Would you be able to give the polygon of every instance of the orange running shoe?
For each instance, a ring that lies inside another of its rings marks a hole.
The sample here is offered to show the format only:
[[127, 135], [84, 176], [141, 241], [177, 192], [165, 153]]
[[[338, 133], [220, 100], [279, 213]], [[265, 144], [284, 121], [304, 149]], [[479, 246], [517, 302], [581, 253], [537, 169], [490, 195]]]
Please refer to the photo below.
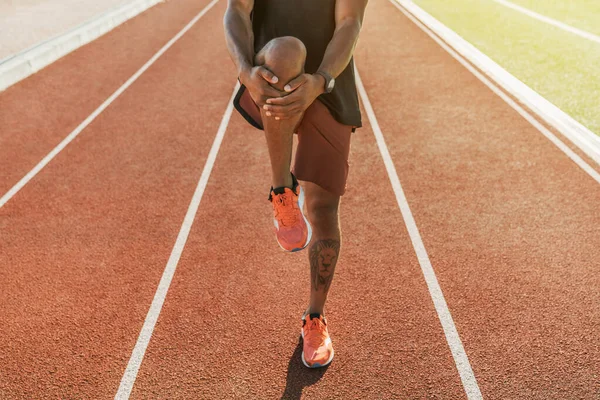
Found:
[[331, 340], [329, 335], [325, 318], [317, 312], [303, 317], [303, 322], [301, 334], [303, 339], [303, 344], [302, 361], [306, 367], [313, 368], [324, 367], [331, 363], [334, 356], [334, 351]]
[[292, 174], [293, 184], [293, 190], [286, 187], [271, 189], [269, 199], [273, 205], [274, 215], [274, 223], [277, 240], [281, 248], [287, 251], [294, 252], [304, 249], [310, 242], [312, 234], [312, 229], [302, 210], [304, 203], [304, 193], [295, 177]]

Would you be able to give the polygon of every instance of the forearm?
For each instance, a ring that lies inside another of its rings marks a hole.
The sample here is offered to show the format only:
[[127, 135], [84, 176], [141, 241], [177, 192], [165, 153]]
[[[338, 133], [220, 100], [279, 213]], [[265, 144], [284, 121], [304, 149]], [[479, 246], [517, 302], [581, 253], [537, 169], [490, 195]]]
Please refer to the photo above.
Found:
[[254, 49], [254, 38], [250, 16], [248, 11], [238, 7], [230, 7], [225, 11], [224, 22], [225, 34], [227, 46], [231, 57], [237, 68], [239, 76], [241, 76], [249, 71], [253, 67]]
[[328, 45], [322, 61], [318, 70], [324, 71], [336, 78], [347, 66], [351, 59], [357, 42], [361, 27], [361, 23], [356, 19], [348, 19], [337, 26], [333, 36]]

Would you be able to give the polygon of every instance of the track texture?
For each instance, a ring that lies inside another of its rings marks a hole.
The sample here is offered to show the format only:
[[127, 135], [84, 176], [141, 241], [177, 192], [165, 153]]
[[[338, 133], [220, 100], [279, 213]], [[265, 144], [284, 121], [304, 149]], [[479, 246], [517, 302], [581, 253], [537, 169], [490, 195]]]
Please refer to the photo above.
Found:
[[[300, 361], [300, 316], [307, 305], [309, 289], [309, 270], [306, 253], [286, 254], [279, 250], [272, 234], [269, 205], [265, 195], [269, 185], [268, 157], [262, 134], [252, 130], [240, 116], [234, 116], [194, 226], [134, 389], [132, 398], [276, 398], [293, 399], [304, 398], [317, 399], [439, 397], [445, 393], [461, 399], [462, 388], [406, 233], [392, 193], [387, 188], [386, 175], [368, 128], [357, 137], [352, 166], [354, 173], [343, 208], [344, 247], [328, 307], [328, 316], [337, 357], [326, 371], [307, 370]], [[355, 212], [374, 203], [382, 205], [378, 212], [364, 214]], [[397, 237], [389, 238], [390, 232], [397, 232]]]
[[369, 18], [366, 22], [357, 61], [428, 252], [485, 398], [510, 399], [592, 399], [600, 394], [598, 333], [600, 329], [600, 277], [598, 273], [600, 254], [600, 187], [551, 143], [385, 0], [369, 3]]
[[[114, 395], [178, 232], [218, 125], [232, 89], [231, 81], [200, 72], [212, 68], [211, 56], [226, 58], [226, 50], [220, 46], [215, 52], [212, 44], [223, 37], [214, 18], [212, 23], [199, 23], [183, 37], [14, 198], [0, 210], [0, 327], [0, 362], [3, 366], [0, 382], [0, 399], [43, 398], [110, 398]], [[91, 59], [107, 58], [105, 51], [94, 42], [86, 51]], [[56, 123], [55, 129], [66, 135], [68, 128]], [[178, 23], [166, 14], [164, 23]], [[11, 93], [2, 94], [6, 102]], [[61, 80], [73, 79], [66, 74]], [[186, 14], [185, 24], [192, 18]]]
[[[600, 393], [598, 332], [600, 328], [599, 261], [600, 187], [568, 158], [385, 0], [371, 0], [357, 52], [357, 65], [383, 131], [409, 203], [485, 399], [595, 399]], [[288, 254], [279, 251], [272, 233], [270, 204], [266, 200], [269, 184], [268, 155], [262, 134], [234, 113], [131, 396], [137, 399], [420, 399], [425, 398], [458, 399], [466, 397], [368, 123], [353, 136], [349, 185], [342, 203], [343, 248], [327, 309], [336, 358], [326, 370], [307, 370], [301, 364], [300, 318], [309, 296], [309, 270], [306, 253]], [[235, 82], [235, 72], [224, 46], [222, 27], [224, 0], [213, 8], [0, 211], [0, 399], [42, 398], [113, 398], [165, 266]], [[155, 7], [94, 42], [0, 94], [0, 189], [3, 194], [207, 4], [173, 0]]]
[[[287, 254], [280, 251], [272, 233], [270, 204], [266, 200], [269, 187], [268, 157], [263, 135], [234, 114], [188, 242], [134, 388], [132, 398], [252, 398], [317, 399], [441, 397], [445, 394], [455, 398], [464, 398], [459, 379], [406, 232], [370, 129], [366, 128], [356, 134], [351, 167], [353, 171], [343, 206], [344, 247], [330, 298], [328, 315], [337, 358], [325, 371], [307, 370], [300, 361], [300, 317], [307, 304], [309, 291], [309, 268], [305, 253]], [[379, 205], [370, 213], [359, 213], [374, 203]]]
[[38, 73], [0, 93], [0, 193], [4, 194], [43, 158], [53, 148], [86, 118], [147, 61], [202, 9], [209, 1], [178, 0], [173, 4], [159, 4], [87, 45], [60, 59]]

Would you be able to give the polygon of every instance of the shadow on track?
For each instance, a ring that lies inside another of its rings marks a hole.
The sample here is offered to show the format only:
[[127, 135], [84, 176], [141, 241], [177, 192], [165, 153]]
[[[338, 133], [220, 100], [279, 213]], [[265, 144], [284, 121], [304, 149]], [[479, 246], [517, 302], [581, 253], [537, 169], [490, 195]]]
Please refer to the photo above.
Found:
[[286, 387], [284, 392], [281, 397], [281, 400], [297, 400], [301, 398], [303, 388], [317, 383], [323, 376], [330, 365], [322, 368], [310, 369], [304, 366], [301, 359], [302, 349], [302, 339], [299, 335], [298, 343], [289, 361], [286, 382]]

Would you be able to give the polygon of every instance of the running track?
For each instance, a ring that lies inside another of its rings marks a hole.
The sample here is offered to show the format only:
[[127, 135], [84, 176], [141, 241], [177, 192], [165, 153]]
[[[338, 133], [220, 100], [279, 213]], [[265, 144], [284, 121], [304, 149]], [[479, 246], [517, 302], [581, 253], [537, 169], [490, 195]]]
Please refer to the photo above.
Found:
[[[235, 84], [235, 72], [225, 49], [221, 22], [226, 2], [218, 2], [71, 142], [0, 208], [0, 399], [113, 399], [121, 386], [132, 383], [131, 398], [226, 399], [379, 399], [466, 398], [513, 399], [596, 399], [600, 397], [600, 211], [600, 183], [582, 169], [388, 1], [371, 0], [356, 56], [358, 69], [378, 124], [363, 111], [364, 127], [353, 136], [350, 180], [342, 208], [344, 247], [327, 309], [337, 357], [327, 370], [307, 371], [300, 362], [299, 319], [309, 293], [306, 256], [279, 252], [272, 236], [267, 196], [269, 172], [265, 139], [234, 112], [228, 121], [227, 107]], [[205, 1], [180, 0], [164, 2], [0, 94], [0, 197], [8, 191], [209, 3]], [[173, 249], [196, 189], [221, 124], [229, 122], [165, 300], [137, 375], [123, 377], [166, 266], [173, 263]], [[427, 257], [417, 257], [397, 195], [374, 135], [380, 129], [421, 237]], [[421, 269], [430, 260], [468, 362], [455, 362], [456, 341], [447, 338]]]

